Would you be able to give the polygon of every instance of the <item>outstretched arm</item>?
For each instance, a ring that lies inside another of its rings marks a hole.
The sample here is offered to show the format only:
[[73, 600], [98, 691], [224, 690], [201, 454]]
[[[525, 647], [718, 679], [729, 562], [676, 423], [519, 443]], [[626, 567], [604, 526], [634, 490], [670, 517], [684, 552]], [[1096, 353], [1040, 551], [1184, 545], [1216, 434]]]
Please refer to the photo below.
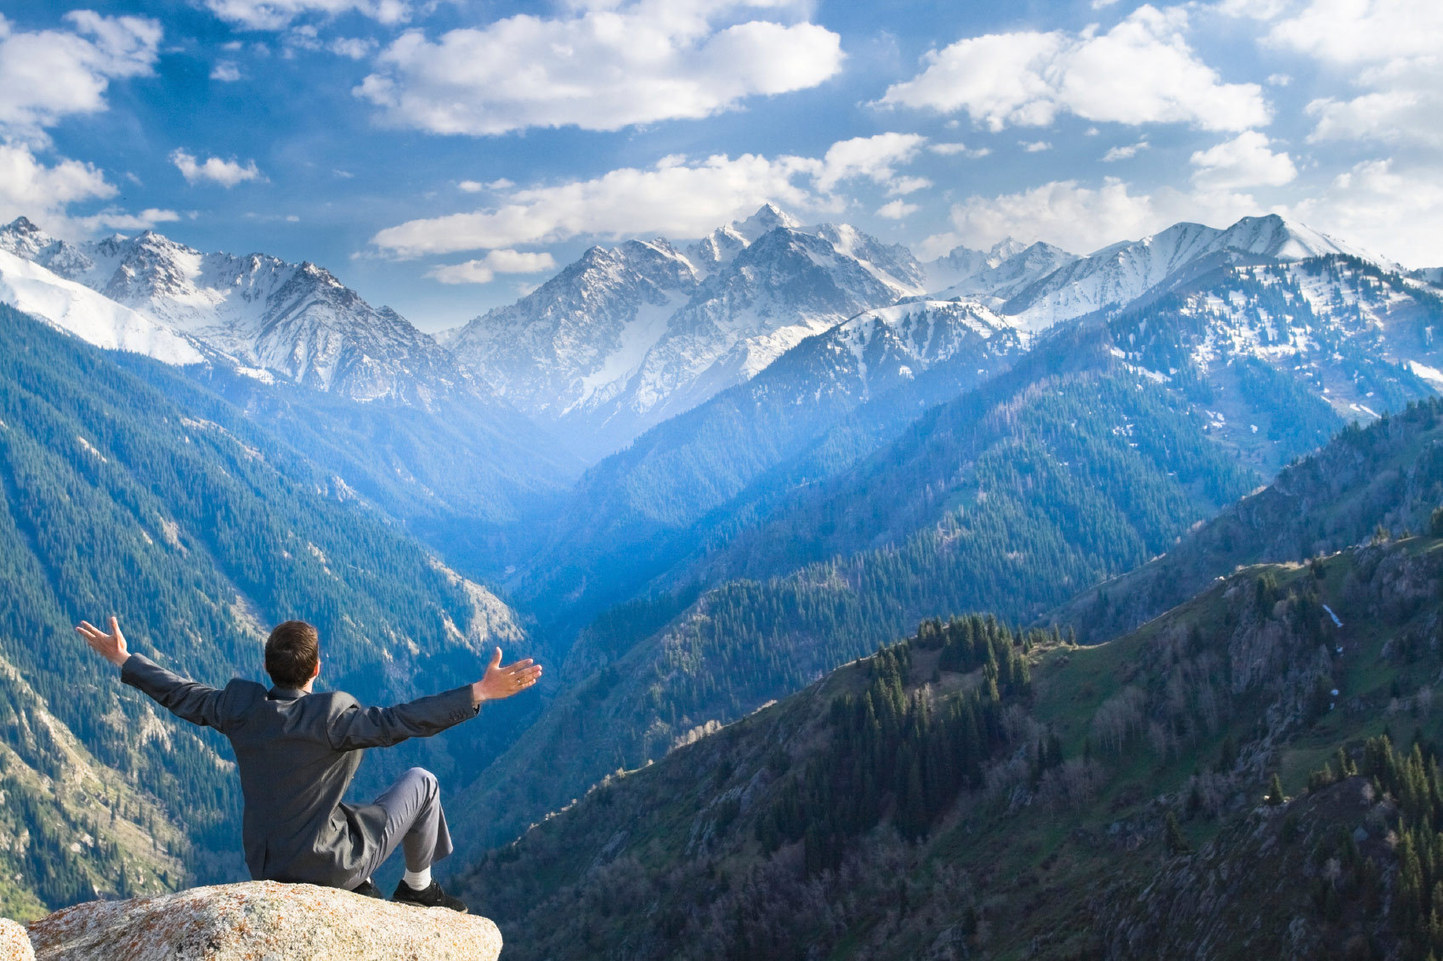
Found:
[[225, 692], [183, 678], [161, 667], [143, 656], [130, 654], [116, 617], [112, 616], [109, 621], [110, 633], [105, 633], [84, 620], [75, 628], [94, 650], [121, 669], [121, 679], [125, 683], [136, 687], [176, 715], [195, 724], [223, 728], [224, 714], [221, 703]]
[[502, 650], [497, 647], [482, 679], [471, 685], [473, 703], [478, 706], [484, 701], [502, 699], [512, 696], [536, 683], [542, 672], [542, 667], [528, 658], [508, 665], [501, 665]]
[[123, 667], [130, 656], [125, 639], [119, 627], [117, 617], [111, 616], [109, 621], [110, 633], [107, 634], [84, 620], [75, 628], [94, 650], [117, 667]]
[[482, 702], [509, 697], [531, 686], [541, 674], [541, 667], [528, 659], [501, 666], [501, 650], [497, 648], [481, 680], [446, 692], [387, 708], [361, 708], [350, 695], [336, 694], [336, 713], [329, 725], [330, 745], [337, 750], [389, 746], [409, 738], [430, 736], [475, 716]]

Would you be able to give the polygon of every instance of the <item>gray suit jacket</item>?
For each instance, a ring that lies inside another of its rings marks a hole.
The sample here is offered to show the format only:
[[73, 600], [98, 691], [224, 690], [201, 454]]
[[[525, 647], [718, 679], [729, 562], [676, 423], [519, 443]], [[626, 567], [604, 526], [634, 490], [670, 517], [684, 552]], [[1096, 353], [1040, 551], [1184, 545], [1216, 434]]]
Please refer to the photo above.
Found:
[[231, 741], [238, 764], [244, 800], [243, 835], [246, 861], [253, 879], [352, 887], [365, 878], [355, 877], [379, 841], [385, 821], [384, 811], [375, 805], [353, 805], [341, 802], [366, 748], [392, 745], [412, 737], [429, 736], [476, 715], [468, 686], [389, 708], [362, 708], [351, 695], [341, 692], [307, 693], [236, 679], [220, 690], [184, 679], [140, 655], [131, 655], [122, 667], [121, 678], [185, 720], [217, 729]]

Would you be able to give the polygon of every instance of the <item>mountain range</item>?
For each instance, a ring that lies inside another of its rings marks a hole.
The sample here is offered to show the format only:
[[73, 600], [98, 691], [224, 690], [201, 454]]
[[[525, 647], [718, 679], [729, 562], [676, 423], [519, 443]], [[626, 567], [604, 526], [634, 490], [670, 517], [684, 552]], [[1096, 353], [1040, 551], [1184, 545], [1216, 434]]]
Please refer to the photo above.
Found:
[[[550, 668], [541, 694], [414, 752], [455, 788], [448, 807], [459, 838], [502, 845], [465, 882], [511, 924], [536, 927], [532, 907], [573, 912], [516, 949], [525, 956], [802, 956], [810, 943], [842, 956], [959, 957], [982, 951], [1090, 958], [1179, 949], [1158, 918], [1213, 882], [1179, 860], [1118, 868], [1124, 852], [1181, 844], [1227, 869], [1322, 870], [1309, 855], [1269, 862], [1285, 828], [1246, 821], [1273, 770], [1293, 789], [1341, 745], [1360, 766], [1389, 690], [1403, 704], [1427, 688], [1428, 579], [1436, 566], [1435, 524], [1443, 289], [1281, 217], [1247, 218], [1224, 230], [1189, 223], [1086, 255], [1012, 241], [927, 262], [843, 224], [805, 225], [770, 205], [691, 244], [651, 237], [591, 249], [519, 301], [433, 337], [313, 264], [196, 251], [154, 233], [72, 244], [19, 219], [0, 232], [0, 411], [11, 602], [0, 608], [0, 789], [5, 791], [0, 906], [27, 915], [74, 900], [228, 877], [235, 795], [222, 748], [113, 693], [102, 671], [59, 640], [74, 620], [123, 595], [135, 610], [137, 646], [211, 679], [244, 672], [267, 622], [310, 616], [336, 644], [328, 678], [372, 700], [460, 680], [492, 642], [537, 654]], [[1387, 953], [1396, 938], [1318, 890], [1285, 900], [1305, 946], [1361, 936]], [[1294, 809], [1318, 820], [1287, 829], [1321, 852], [1362, 784], [1344, 781]], [[873, 793], [826, 778], [889, 758]], [[863, 695], [892, 712], [884, 737], [861, 725]], [[1213, 885], [1218, 901], [1252, 912], [1253, 889]], [[63, 693], [79, 688], [107, 699], [99, 722]], [[1363, 845], [1382, 879], [1399, 876], [1396, 855]], [[1248, 915], [1249, 931], [1276, 932], [1283, 908]], [[961, 774], [934, 766], [966, 743], [971, 761]], [[1339, 637], [1371, 660], [1318, 654]], [[398, 754], [367, 773], [369, 786], [407, 760]], [[766, 905], [808, 903], [794, 925]], [[1417, 708], [1420, 751], [1439, 733]], [[715, 911], [755, 912], [754, 933]], [[1346, 699], [1330, 714], [1316, 698], [1337, 687]], [[1276, 955], [1271, 933], [1237, 941]], [[71, 757], [88, 789], [57, 776]], [[1377, 636], [1339, 630], [1373, 616]], [[1066, 817], [1063, 839], [1041, 813]]]

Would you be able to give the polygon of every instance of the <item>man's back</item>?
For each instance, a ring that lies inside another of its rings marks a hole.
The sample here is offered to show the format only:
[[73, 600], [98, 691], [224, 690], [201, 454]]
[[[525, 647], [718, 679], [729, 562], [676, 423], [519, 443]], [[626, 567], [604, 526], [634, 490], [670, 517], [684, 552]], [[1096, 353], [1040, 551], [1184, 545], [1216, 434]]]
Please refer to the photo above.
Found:
[[181, 678], [137, 654], [122, 665], [122, 681], [136, 687], [182, 718], [215, 728], [228, 737], [236, 753], [245, 805], [243, 832], [246, 862], [253, 878], [350, 887], [364, 879], [363, 868], [381, 840], [386, 813], [374, 805], [352, 805], [341, 802], [367, 747], [391, 745], [412, 737], [428, 736], [476, 715], [469, 686], [388, 708], [362, 708], [353, 697], [342, 692], [313, 693], [234, 679], [222, 691]]

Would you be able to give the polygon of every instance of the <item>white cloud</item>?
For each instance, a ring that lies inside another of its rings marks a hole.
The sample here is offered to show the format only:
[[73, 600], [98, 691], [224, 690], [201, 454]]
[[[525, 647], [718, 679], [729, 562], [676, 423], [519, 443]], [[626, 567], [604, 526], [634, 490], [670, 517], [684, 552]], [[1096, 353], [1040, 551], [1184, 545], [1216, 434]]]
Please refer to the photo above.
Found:
[[1275, 153], [1271, 150], [1268, 137], [1259, 131], [1246, 131], [1237, 137], [1191, 155], [1190, 162], [1195, 169], [1191, 180], [1201, 187], [1226, 190], [1244, 187], [1267, 186], [1280, 186], [1294, 180], [1297, 176], [1296, 167], [1287, 152]]
[[[878, 184], [894, 195], [907, 194], [930, 184], [922, 178], [899, 176], [896, 167], [913, 159], [927, 144], [923, 136], [888, 134], [837, 142], [820, 158], [715, 155], [698, 161], [679, 156], [666, 157], [650, 169], [622, 168], [593, 179], [511, 191], [502, 205], [478, 211], [410, 221], [378, 232], [370, 241], [380, 250], [402, 258], [550, 242], [586, 235], [613, 237], [658, 233], [680, 238], [702, 236], [720, 224], [755, 211], [763, 203], [773, 202], [795, 209], [836, 211], [845, 203], [837, 192], [844, 183], [860, 179]], [[502, 190], [500, 181], [484, 187]]]
[[901, 199], [897, 199], [882, 206], [875, 212], [879, 216], [887, 219], [902, 220], [921, 208], [917, 205], [905, 202]]
[[[888, 132], [870, 137], [860, 137], [838, 142], [832, 145], [824, 155], [822, 170], [817, 179], [818, 189], [829, 193], [842, 181], [859, 177], [884, 185], [894, 181], [896, 165], [911, 162], [926, 143], [926, 138], [919, 135]], [[895, 193], [908, 193], [930, 186], [930, 182], [920, 178], [903, 178], [896, 182]]]
[[1436, 148], [1443, 145], [1443, 134], [1438, 121], [1443, 111], [1443, 6], [1431, 0], [1309, 0], [1293, 13], [1274, 11], [1273, 22], [1264, 43], [1311, 56], [1362, 92], [1356, 97], [1322, 97], [1311, 102], [1306, 110], [1318, 120], [1309, 141], [1349, 140], [1423, 143]]
[[22, 214], [38, 221], [50, 222], [63, 218], [67, 207], [76, 202], [113, 197], [118, 190], [106, 180], [102, 172], [92, 165], [73, 160], [62, 160], [49, 167], [36, 158], [28, 146], [21, 144], [0, 144], [0, 221], [7, 222]]
[[659, 233], [677, 237], [700, 237], [721, 223], [752, 212], [763, 203], [774, 201], [785, 206], [806, 207], [817, 199], [806, 187], [793, 181], [800, 176], [814, 177], [824, 168], [821, 160], [795, 157], [772, 159], [747, 153], [734, 159], [721, 154], [695, 162], [669, 156], [650, 169], [626, 168], [614, 170], [594, 179], [515, 191], [502, 206], [487, 210], [412, 221], [379, 231], [371, 240], [374, 245], [399, 257], [409, 257], [555, 241], [583, 235], [618, 236]]
[[44, 130], [68, 115], [94, 113], [105, 109], [105, 94], [112, 79], [152, 74], [162, 30], [156, 21], [134, 17], [106, 17], [84, 10], [69, 12], [62, 18], [72, 29], [18, 32], [0, 15], [0, 134], [40, 145], [49, 142]]
[[1109, 149], [1101, 159], [1105, 162], [1115, 162], [1132, 158], [1142, 151], [1151, 147], [1145, 138], [1133, 144], [1115, 146]]
[[220, 61], [215, 64], [210, 74], [210, 79], [222, 82], [238, 82], [242, 76], [238, 66], [232, 61]]
[[990, 155], [991, 151], [989, 148], [969, 148], [963, 143], [957, 142], [955, 143], [938, 143], [930, 145], [928, 149], [934, 153], [943, 156], [953, 156], [958, 155], [970, 158], [980, 158]]
[[1090, 28], [1074, 35], [1060, 31], [993, 34], [965, 39], [925, 56], [926, 70], [908, 81], [889, 87], [880, 103], [949, 112], [966, 111], [974, 122], [997, 132], [1007, 126], [1046, 126], [1062, 113], [1071, 113], [1086, 120], [1132, 124], [1178, 122], [1209, 130], [1242, 130], [1268, 122], [1268, 110], [1258, 84], [1224, 84], [1215, 70], [1199, 60], [1186, 42], [1187, 14], [1181, 6], [1162, 10], [1144, 4], [1105, 34]]
[[200, 182], [211, 182], [229, 188], [246, 181], [264, 179], [253, 159], [243, 165], [237, 161], [211, 157], [203, 161], [182, 149], [176, 149], [170, 155], [170, 159], [188, 183], [193, 185]]
[[1317, 229], [1339, 236], [1411, 267], [1443, 266], [1443, 233], [1437, 226], [1443, 219], [1443, 168], [1432, 166], [1403, 167], [1388, 159], [1363, 162], [1336, 177], [1325, 190], [1291, 208], [1289, 214]]
[[457, 183], [457, 188], [463, 192], [468, 193], [477, 193], [486, 189], [485, 185], [479, 182], [471, 180], [464, 180]]
[[1072, 251], [1087, 252], [1126, 237], [1141, 237], [1164, 226], [1150, 196], [1131, 194], [1126, 183], [1108, 178], [1100, 188], [1081, 187], [1076, 181], [1051, 182], [1022, 192], [986, 198], [975, 195], [952, 207], [951, 216], [956, 238], [947, 249], [959, 242], [982, 250], [1009, 236], [1040, 239]]
[[439, 266], [427, 271], [426, 275], [444, 284], [490, 283], [498, 273], [514, 274], [530, 274], [555, 269], [557, 263], [549, 252], [522, 252], [509, 249], [491, 250], [484, 258], [474, 259], [460, 264]]
[[167, 209], [148, 208], [137, 213], [130, 213], [113, 208], [108, 208], [95, 214], [83, 217], [71, 218], [69, 222], [87, 233], [94, 233], [102, 231], [134, 231], [150, 229], [159, 224], [178, 221], [182, 217], [175, 211]]
[[1029, 142], [1023, 141], [1018, 143], [1026, 152], [1033, 153], [1048, 151], [1052, 149], [1052, 143], [1043, 140]]
[[816, 86], [839, 72], [843, 58], [838, 35], [815, 24], [743, 19], [751, 9], [769, 4], [739, 0], [669, 3], [664, 0], [621, 0], [584, 7], [557, 19], [520, 14], [477, 28], [451, 30], [433, 42], [420, 30], [407, 31], [380, 54], [375, 69], [354, 92], [382, 109], [383, 121], [436, 133], [486, 135], [534, 127], [576, 126], [597, 131], [672, 119], [706, 117], [733, 108], [746, 97], [784, 93]]
[[410, 5], [400, 0], [206, 0], [205, 6], [217, 17], [242, 28], [254, 30], [281, 30], [297, 19], [312, 14], [331, 17], [354, 11], [384, 24], [396, 24], [408, 20], [411, 12]]

